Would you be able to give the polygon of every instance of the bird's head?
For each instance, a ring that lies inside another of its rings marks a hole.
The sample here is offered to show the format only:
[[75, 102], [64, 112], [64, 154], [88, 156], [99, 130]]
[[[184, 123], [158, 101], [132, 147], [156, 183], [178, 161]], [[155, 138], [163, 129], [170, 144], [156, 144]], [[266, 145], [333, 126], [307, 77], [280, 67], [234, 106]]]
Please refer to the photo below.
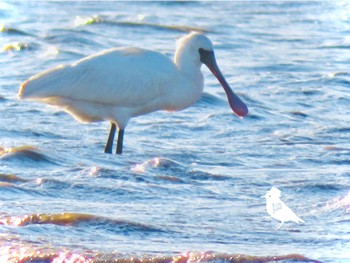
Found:
[[260, 198], [272, 199], [276, 198], [280, 198], [281, 194], [281, 191], [278, 189], [274, 187], [273, 186], [270, 190], [270, 191], [267, 192], [266, 195], [265, 195]]
[[191, 61], [196, 64], [205, 64], [213, 74], [218, 80], [224, 89], [226, 93], [230, 106], [233, 112], [240, 117], [243, 117], [248, 114], [248, 108], [244, 103], [232, 90], [229, 85], [226, 81], [217, 64], [215, 56], [212, 42], [204, 34], [193, 32], [188, 35], [182, 38], [177, 41], [177, 51], [175, 57], [175, 61], [178, 61], [180, 63], [188, 63]]

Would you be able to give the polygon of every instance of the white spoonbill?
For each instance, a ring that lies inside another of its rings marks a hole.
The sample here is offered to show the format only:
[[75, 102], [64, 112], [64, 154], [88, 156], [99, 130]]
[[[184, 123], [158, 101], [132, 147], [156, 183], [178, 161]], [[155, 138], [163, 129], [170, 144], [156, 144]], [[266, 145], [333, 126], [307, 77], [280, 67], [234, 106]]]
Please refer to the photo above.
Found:
[[145, 49], [129, 47], [109, 49], [82, 59], [70, 65], [61, 65], [33, 76], [22, 84], [18, 95], [20, 99], [26, 99], [38, 101], [61, 107], [79, 121], [84, 122], [109, 121], [112, 125], [105, 148], [105, 153], [112, 153], [113, 142], [117, 125], [118, 129], [117, 154], [122, 154], [124, 130], [130, 118], [159, 110], [175, 111], [184, 109], [192, 105], [199, 100], [203, 91], [204, 82], [201, 67], [203, 62], [216, 77], [225, 90], [231, 108], [238, 116], [243, 117], [248, 113], [248, 108], [230, 88], [216, 63], [212, 42], [203, 34], [193, 32], [177, 40], [177, 47], [173, 61], [163, 54]]

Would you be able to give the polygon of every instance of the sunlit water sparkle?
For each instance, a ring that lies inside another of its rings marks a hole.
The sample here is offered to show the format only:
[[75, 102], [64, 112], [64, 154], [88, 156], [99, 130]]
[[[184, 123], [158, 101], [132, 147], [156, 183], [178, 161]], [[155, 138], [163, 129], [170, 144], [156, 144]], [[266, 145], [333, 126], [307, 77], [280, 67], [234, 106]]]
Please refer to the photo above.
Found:
[[[137, 260], [165, 262], [215, 261], [238, 262], [240, 258], [247, 262], [295, 261], [308, 262], [307, 258], [325, 262], [348, 262], [350, 257], [349, 197], [350, 193], [350, 125], [349, 66], [350, 56], [349, 23], [350, 5], [348, 1], [303, 1], [176, 2], [18, 1], [1, 1], [0, 6], [0, 191], [0, 262], [90, 262], [98, 260]], [[176, 40], [191, 30], [205, 32], [214, 43], [218, 62], [228, 82], [249, 107], [250, 114], [241, 120], [231, 113], [223, 90], [208, 70], [203, 67], [206, 81], [205, 92], [201, 100], [191, 108], [176, 113], [158, 112], [134, 119], [128, 125], [125, 136], [125, 153], [121, 156], [104, 154], [103, 150], [109, 129], [109, 123], [80, 124], [59, 109], [36, 103], [16, 100], [19, 84], [32, 75], [59, 64], [73, 62], [83, 57], [111, 47], [136, 46], [158, 50], [172, 58]], [[285, 223], [282, 229], [276, 232], [276, 222], [265, 212], [265, 200], [259, 198], [273, 186], [283, 191], [283, 200], [305, 220], [305, 224]]]

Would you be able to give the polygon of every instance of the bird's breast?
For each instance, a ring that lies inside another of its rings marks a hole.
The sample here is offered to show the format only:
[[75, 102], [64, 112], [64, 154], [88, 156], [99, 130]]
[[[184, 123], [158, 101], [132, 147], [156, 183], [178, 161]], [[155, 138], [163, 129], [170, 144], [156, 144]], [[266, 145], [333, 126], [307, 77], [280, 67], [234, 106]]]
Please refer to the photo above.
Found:
[[203, 76], [200, 72], [200, 74], [192, 75], [190, 77], [187, 75], [181, 75], [172, 83], [170, 85], [167, 90], [163, 95], [163, 109], [170, 111], [176, 111], [184, 109], [190, 107], [200, 99], [203, 92], [203, 88], [204, 84], [203, 80]]

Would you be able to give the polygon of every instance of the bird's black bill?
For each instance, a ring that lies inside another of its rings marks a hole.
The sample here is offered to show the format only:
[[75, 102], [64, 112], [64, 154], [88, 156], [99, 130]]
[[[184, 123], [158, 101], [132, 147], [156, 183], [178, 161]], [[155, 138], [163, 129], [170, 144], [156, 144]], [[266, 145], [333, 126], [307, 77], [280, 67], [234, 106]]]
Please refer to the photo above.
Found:
[[248, 108], [245, 104], [232, 90], [226, 81], [219, 68], [216, 62], [215, 55], [213, 51], [207, 50], [200, 48], [199, 51], [201, 62], [205, 64], [216, 77], [224, 89], [226, 93], [230, 106], [234, 113], [240, 117], [243, 117], [248, 114]]

